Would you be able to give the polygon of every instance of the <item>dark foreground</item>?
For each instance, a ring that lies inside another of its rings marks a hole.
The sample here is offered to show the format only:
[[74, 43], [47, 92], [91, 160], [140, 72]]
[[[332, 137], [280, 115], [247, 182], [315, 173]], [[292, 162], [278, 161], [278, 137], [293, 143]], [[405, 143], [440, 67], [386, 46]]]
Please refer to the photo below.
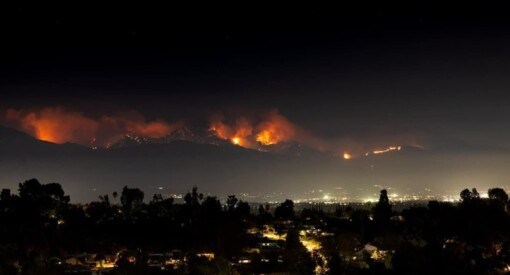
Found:
[[186, 195], [182, 204], [175, 203], [174, 199], [156, 195], [148, 203], [144, 203], [144, 194], [140, 190], [125, 187], [121, 193], [101, 196], [99, 200], [85, 205], [70, 204], [68, 198], [59, 184], [41, 184], [36, 180], [29, 180], [19, 185], [17, 195], [3, 189], [0, 198], [0, 274], [501, 274], [510, 272], [510, 223], [508, 195], [502, 188], [489, 189], [489, 199], [480, 198], [476, 189], [461, 191], [461, 201], [456, 204], [432, 201], [425, 206], [411, 206], [399, 212], [393, 210], [385, 190], [381, 191], [380, 201], [367, 209], [348, 205], [337, 205], [334, 211], [324, 211], [320, 205], [311, 205], [298, 212], [294, 210], [294, 204], [290, 199], [276, 206], [262, 205], [255, 207], [230, 195], [224, 205], [216, 197], [204, 196], [195, 188]]

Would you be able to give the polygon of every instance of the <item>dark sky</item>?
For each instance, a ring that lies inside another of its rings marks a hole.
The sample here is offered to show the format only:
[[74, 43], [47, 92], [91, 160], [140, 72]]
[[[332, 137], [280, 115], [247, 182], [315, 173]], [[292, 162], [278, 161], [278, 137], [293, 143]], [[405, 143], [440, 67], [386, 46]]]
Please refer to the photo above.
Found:
[[[67, 127], [77, 132], [64, 133], [59, 141], [79, 141], [86, 145], [94, 134], [105, 132], [117, 136], [131, 126], [129, 119], [146, 126], [157, 118], [172, 123], [181, 119], [209, 117], [213, 113], [269, 113], [274, 120], [287, 126], [306, 145], [328, 146], [341, 157], [325, 161], [290, 159], [231, 149], [206, 151], [169, 147], [170, 154], [129, 151], [126, 156], [113, 152], [105, 158], [89, 152], [70, 161], [65, 153], [49, 153], [44, 157], [26, 157], [14, 152], [12, 157], [0, 158], [0, 185], [15, 188], [16, 183], [31, 177], [64, 183], [75, 200], [87, 201], [96, 198], [99, 192], [119, 191], [122, 185], [139, 186], [150, 193], [162, 186], [173, 192], [181, 192], [194, 185], [217, 194], [228, 192], [307, 192], [313, 189], [336, 190], [341, 186], [363, 197], [378, 193], [376, 186], [391, 186], [398, 193], [429, 192], [456, 194], [464, 187], [479, 186], [481, 191], [498, 185], [509, 188], [507, 171], [510, 153], [510, 19], [506, 8], [488, 3], [470, 6], [465, 3], [436, 5], [428, 1], [389, 5], [373, 3], [331, 5], [312, 1], [306, 4], [249, 2], [217, 4], [193, 3], [169, 6], [146, 3], [61, 1], [48, 4], [13, 1], [0, 7], [0, 113], [27, 119], [30, 110], [45, 110], [53, 116], [53, 133], [61, 131], [57, 126]], [[425, 151], [384, 156], [380, 158], [363, 157], [362, 153], [392, 145], [421, 145]], [[359, 158], [344, 161], [341, 150], [357, 151]], [[115, 117], [117, 128], [109, 128], [109, 116]], [[37, 122], [47, 131], [47, 120]], [[120, 115], [133, 110], [141, 115]]]
[[482, 6], [435, 6], [427, 2], [415, 3], [411, 6], [373, 4], [332, 6], [321, 3], [271, 5], [255, 3], [213, 5], [167, 6], [119, 3], [101, 4], [63, 2], [51, 4], [16, 3], [2, 9], [1, 21], [2, 45], [0, 72], [1, 108], [20, 108], [58, 105], [99, 116], [105, 113], [129, 110], [135, 110], [149, 117], [173, 120], [232, 108], [265, 109], [277, 108], [286, 118], [324, 137], [349, 136], [360, 139], [372, 139], [381, 131], [393, 133], [417, 133], [424, 136], [424, 142], [436, 146], [448, 146], [455, 144], [510, 146], [508, 75], [510, 67], [510, 22], [503, 8], [487, 4]]

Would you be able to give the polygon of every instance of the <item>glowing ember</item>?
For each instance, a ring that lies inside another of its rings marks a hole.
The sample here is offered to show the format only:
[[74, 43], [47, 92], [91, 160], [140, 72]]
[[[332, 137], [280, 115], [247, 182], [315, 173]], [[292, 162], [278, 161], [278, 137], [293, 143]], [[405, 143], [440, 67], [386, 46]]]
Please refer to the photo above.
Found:
[[236, 145], [240, 145], [241, 139], [239, 137], [235, 137], [231, 139], [232, 143]]
[[343, 153], [343, 158], [347, 160], [351, 159], [352, 157], [352, 155], [346, 152]]

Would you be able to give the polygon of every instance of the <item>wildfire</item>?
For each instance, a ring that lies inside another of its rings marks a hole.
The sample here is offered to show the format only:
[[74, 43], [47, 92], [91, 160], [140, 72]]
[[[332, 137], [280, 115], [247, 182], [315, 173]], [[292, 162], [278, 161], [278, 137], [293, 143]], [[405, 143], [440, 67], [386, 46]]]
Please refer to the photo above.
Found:
[[393, 151], [399, 151], [401, 150], [401, 146], [391, 146], [387, 148], [382, 150], [375, 150], [370, 153], [366, 153], [365, 156], [367, 156], [371, 154], [381, 154]]
[[352, 157], [352, 155], [346, 152], [343, 153], [343, 158], [347, 160], [351, 159]]
[[238, 137], [235, 137], [231, 139], [231, 142], [236, 145], [240, 145], [241, 141], [242, 140]]
[[223, 139], [229, 139], [232, 130], [226, 125], [220, 122], [216, 123], [214, 123], [209, 127], [210, 131], [214, 132], [217, 137]]
[[222, 139], [229, 140], [233, 144], [249, 148], [260, 148], [260, 146], [268, 146], [292, 139], [295, 135], [295, 129], [294, 125], [276, 111], [271, 111], [261, 117], [249, 118], [242, 116], [230, 123], [222, 116], [215, 116], [211, 118], [210, 130], [214, 132], [217, 137]]
[[41, 140], [57, 143], [71, 142], [89, 146], [105, 146], [114, 143], [127, 133], [145, 137], [161, 137], [171, 132], [177, 128], [179, 124], [171, 124], [161, 120], [147, 121], [144, 117], [137, 113], [128, 113], [111, 116], [104, 116], [97, 118], [90, 117], [78, 112], [69, 111], [61, 107], [47, 107], [41, 109], [28, 111], [24, 110], [8, 109], [2, 118], [2, 122], [9, 126], [28, 133]]
[[256, 141], [257, 141], [266, 146], [276, 144], [277, 142], [272, 136], [269, 130], [264, 130], [263, 131], [258, 134], [257, 133]]
[[[88, 146], [92, 148], [107, 147], [114, 144], [127, 134], [131, 134], [142, 139], [162, 137], [183, 126], [182, 122], [170, 123], [163, 120], [148, 120], [137, 112], [124, 113], [94, 117], [57, 106], [37, 109], [8, 109], [0, 113], [0, 123], [27, 133], [41, 140], [57, 143], [71, 142]], [[209, 130], [217, 137], [238, 146], [263, 151], [273, 151], [268, 146], [291, 141], [322, 152], [331, 153], [338, 157], [347, 160], [353, 159], [363, 155], [380, 154], [402, 150], [401, 146], [393, 146], [368, 152], [359, 144], [348, 140], [324, 139], [294, 124], [276, 110], [269, 111], [239, 111], [228, 116], [218, 115], [209, 117]], [[408, 144], [399, 141], [397, 144]], [[391, 142], [395, 144], [395, 139]], [[338, 148], [343, 148], [339, 152]]]

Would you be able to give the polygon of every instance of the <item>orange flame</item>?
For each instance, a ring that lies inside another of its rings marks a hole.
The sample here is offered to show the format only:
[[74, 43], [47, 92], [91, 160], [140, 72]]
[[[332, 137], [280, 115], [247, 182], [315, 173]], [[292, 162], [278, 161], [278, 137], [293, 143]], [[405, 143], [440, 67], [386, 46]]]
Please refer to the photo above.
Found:
[[365, 156], [367, 156], [371, 154], [382, 154], [387, 153], [393, 151], [400, 151], [402, 147], [400, 146], [390, 146], [385, 149], [379, 150], [375, 150], [371, 152], [365, 154]]
[[353, 156], [349, 153], [348, 152], [344, 152], [343, 154], [343, 158], [347, 160], [351, 159], [352, 157]]
[[248, 141], [248, 137], [252, 135], [253, 128], [250, 122], [247, 118], [243, 117], [238, 118], [232, 126], [229, 125], [224, 122], [224, 118], [221, 116], [214, 116], [210, 125], [210, 130], [214, 132], [216, 136], [222, 139], [230, 140], [232, 144], [250, 148], [252, 147]]
[[[182, 122], [171, 123], [161, 120], [149, 120], [135, 112], [93, 117], [57, 106], [31, 110], [23, 109], [8, 109], [0, 114], [0, 122], [6, 125], [28, 133], [39, 139], [57, 143], [71, 142], [91, 146], [108, 146], [116, 142], [128, 133], [138, 136], [157, 138], [168, 134], [182, 126]], [[373, 150], [373, 148], [380, 148], [381, 143], [406, 145], [416, 137], [412, 135], [394, 136], [382, 142], [380, 135], [374, 144], [367, 146], [346, 137], [341, 139], [335, 138], [326, 139], [317, 136], [295, 125], [276, 110], [263, 112], [255, 112], [242, 111], [233, 118], [219, 115], [210, 118], [209, 128], [217, 137], [228, 141], [237, 146], [265, 151], [270, 151], [269, 146], [289, 141], [295, 141], [323, 152], [328, 152], [339, 158], [352, 159], [362, 155], [379, 154], [400, 150], [401, 146], [391, 146], [381, 150]]]
[[231, 139], [232, 143], [236, 145], [240, 145], [241, 141], [242, 140], [238, 137], [235, 137]]
[[288, 141], [294, 138], [296, 130], [294, 125], [284, 117], [277, 112], [273, 111], [267, 115], [266, 119], [259, 124], [257, 128], [259, 131], [255, 140], [264, 145], [271, 145], [279, 143], [283, 141]]
[[291, 140], [295, 134], [295, 126], [276, 111], [272, 111], [265, 114], [260, 118], [256, 119], [249, 119], [243, 116], [235, 120], [235, 123], [230, 124], [226, 123], [223, 116], [216, 116], [211, 119], [210, 129], [215, 133], [217, 137], [227, 140], [229, 140], [234, 144], [249, 148], [257, 148], [261, 146], [267, 146], [279, 143], [279, 142]]
[[266, 130], [264, 130], [257, 134], [256, 141], [257, 141], [264, 145], [272, 145], [277, 143], [270, 131]]
[[57, 143], [71, 142], [86, 145], [91, 145], [91, 143], [96, 143], [102, 146], [116, 142], [124, 135], [128, 133], [141, 136], [157, 138], [168, 134], [177, 128], [177, 124], [170, 124], [161, 120], [151, 121], [147, 122], [144, 117], [139, 114], [135, 113], [122, 114], [114, 116], [103, 116], [96, 119], [88, 117], [81, 113], [69, 111], [61, 107], [47, 107], [37, 110], [30, 111], [24, 110], [8, 109], [5, 114], [2, 120], [8, 125], [28, 133], [41, 140]]

